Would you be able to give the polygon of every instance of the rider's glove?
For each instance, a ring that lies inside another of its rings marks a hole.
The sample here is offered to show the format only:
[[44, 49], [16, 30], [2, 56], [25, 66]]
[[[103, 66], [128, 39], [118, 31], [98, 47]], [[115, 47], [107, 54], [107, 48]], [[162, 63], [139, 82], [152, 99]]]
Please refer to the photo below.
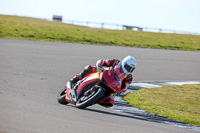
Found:
[[119, 90], [115, 95], [115, 96], [119, 96], [121, 93]]
[[103, 70], [105, 69], [101, 67], [97, 67], [97, 70], [101, 72], [105, 71]]

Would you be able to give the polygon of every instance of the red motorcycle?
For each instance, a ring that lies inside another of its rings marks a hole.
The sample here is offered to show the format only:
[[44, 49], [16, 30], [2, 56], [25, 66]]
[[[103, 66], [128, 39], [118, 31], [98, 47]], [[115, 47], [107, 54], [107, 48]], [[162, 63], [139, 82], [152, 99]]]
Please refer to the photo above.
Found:
[[71, 84], [71, 83], [69, 80], [66, 84], [65, 88], [58, 94], [57, 99], [60, 104], [66, 104], [70, 103], [75, 105], [78, 108], [82, 109], [97, 103], [99, 103], [116, 94], [121, 88], [121, 81], [125, 78], [125, 74], [121, 68], [122, 67], [116, 68], [112, 68], [112, 67], [102, 72], [98, 72], [87, 75], [86, 77], [79, 81], [78, 82], [72, 89]]

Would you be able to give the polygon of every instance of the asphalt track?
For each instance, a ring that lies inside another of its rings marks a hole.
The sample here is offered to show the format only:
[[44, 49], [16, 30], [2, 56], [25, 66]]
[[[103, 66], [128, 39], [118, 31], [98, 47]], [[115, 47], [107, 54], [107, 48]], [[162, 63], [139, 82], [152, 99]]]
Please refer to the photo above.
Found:
[[88, 64], [94, 65], [98, 59], [111, 59], [115, 58], [122, 59], [127, 55], [131, 55], [136, 57], [138, 65], [134, 73], [134, 81], [138, 82], [143, 81], [147, 82], [174, 81], [200, 81], [200, 52], [148, 49], [122, 47], [106, 46], [90, 45], [63, 43], [35, 41], [0, 39], [0, 132], [15, 133], [77, 133], [81, 132], [86, 133], [120, 133], [124, 132], [129, 133], [192, 133], [198, 131], [195, 131], [156, 122], [130, 114], [115, 111], [110, 109], [95, 105], [83, 110], [77, 109], [71, 105], [64, 106], [57, 103], [56, 98], [57, 93], [62, 89], [66, 81], [70, 79], [75, 74], [80, 72]]

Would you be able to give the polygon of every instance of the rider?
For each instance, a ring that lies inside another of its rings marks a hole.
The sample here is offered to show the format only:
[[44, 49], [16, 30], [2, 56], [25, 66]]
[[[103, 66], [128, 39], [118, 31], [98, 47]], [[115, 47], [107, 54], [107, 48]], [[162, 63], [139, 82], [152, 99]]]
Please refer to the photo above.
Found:
[[[133, 78], [132, 73], [133, 71], [136, 67], [136, 60], [135, 58], [131, 56], [127, 56], [120, 62], [121, 61], [117, 59], [105, 60], [99, 60], [96, 62], [96, 66], [93, 66], [89, 65], [85, 67], [83, 71], [79, 74], [76, 75], [70, 80], [73, 87], [79, 80], [81, 80], [82, 79], [89, 74], [97, 72], [97, 70], [103, 72], [104, 70], [103, 66], [104, 67], [113, 67], [115, 68], [121, 66], [122, 69], [126, 75], [122, 82], [120, 93], [122, 93], [126, 91], [127, 87], [127, 85], [131, 83]], [[110, 107], [114, 105], [114, 97], [111, 97], [107, 99], [100, 103], [99, 104], [106, 107]]]

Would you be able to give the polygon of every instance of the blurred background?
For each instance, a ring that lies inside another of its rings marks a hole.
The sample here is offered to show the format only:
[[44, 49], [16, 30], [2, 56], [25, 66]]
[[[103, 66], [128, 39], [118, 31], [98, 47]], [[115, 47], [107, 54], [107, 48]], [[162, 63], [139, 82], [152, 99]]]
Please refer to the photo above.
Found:
[[122, 30], [126, 29], [147, 31], [160, 32], [172, 33], [191, 34], [195, 34], [200, 35], [200, 7], [199, 9], [200, 1], [198, 0], [138, 0], [0, 0], [0, 14], [5, 15], [13, 15], [31, 17], [52, 20], [54, 16], [54, 18], [58, 17], [62, 22], [80, 25], [96, 28], [101, 28], [118, 30]]

